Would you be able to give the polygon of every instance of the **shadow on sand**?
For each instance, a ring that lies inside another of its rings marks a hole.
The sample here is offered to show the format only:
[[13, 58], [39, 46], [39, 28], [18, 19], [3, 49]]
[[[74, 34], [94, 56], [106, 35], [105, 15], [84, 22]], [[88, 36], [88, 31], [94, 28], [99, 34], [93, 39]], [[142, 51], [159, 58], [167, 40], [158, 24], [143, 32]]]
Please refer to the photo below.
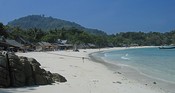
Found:
[[[0, 93], [19, 93], [28, 92], [34, 90], [36, 90], [37, 87], [40, 87], [37, 85], [35, 86], [30, 86], [17, 88], [0, 88]], [[41, 86], [43, 85], [39, 85]]]

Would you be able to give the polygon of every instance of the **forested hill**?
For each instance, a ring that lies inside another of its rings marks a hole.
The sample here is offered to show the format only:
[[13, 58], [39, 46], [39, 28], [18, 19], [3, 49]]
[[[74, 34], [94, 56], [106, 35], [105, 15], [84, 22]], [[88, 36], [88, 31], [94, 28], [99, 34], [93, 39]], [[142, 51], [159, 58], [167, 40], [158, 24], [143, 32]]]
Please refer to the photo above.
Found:
[[27, 29], [34, 28], [42, 29], [43, 31], [47, 31], [55, 29], [60, 29], [65, 28], [65, 29], [74, 27], [75, 28], [86, 31], [93, 34], [104, 35], [106, 35], [106, 33], [102, 31], [96, 29], [92, 29], [86, 28], [74, 22], [67, 21], [51, 17], [46, 17], [43, 15], [30, 15], [25, 17], [24, 17], [17, 19], [16, 19], [12, 21], [7, 24], [9, 26], [15, 27], [19, 27], [23, 29]]

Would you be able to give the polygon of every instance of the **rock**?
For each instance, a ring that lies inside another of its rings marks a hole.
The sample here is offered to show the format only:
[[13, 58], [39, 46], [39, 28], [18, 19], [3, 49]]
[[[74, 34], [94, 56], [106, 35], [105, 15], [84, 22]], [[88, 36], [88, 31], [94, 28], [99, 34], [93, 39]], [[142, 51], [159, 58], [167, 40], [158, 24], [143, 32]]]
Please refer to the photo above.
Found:
[[123, 84], [121, 83], [123, 82], [118, 81], [114, 82], [113, 83]]
[[16, 69], [22, 71], [23, 69], [22, 63], [20, 61], [19, 57], [12, 53], [9, 53], [8, 55], [9, 65], [11, 70]]
[[52, 77], [53, 79], [53, 75], [50, 71], [46, 71], [47, 76], [46, 77], [49, 84], [50, 82], [50, 84], [55, 82], [54, 78], [53, 80]]
[[67, 82], [67, 80], [65, 79], [66, 78], [56, 73], [52, 73], [53, 77], [51, 78], [55, 81], [60, 82]]
[[32, 68], [34, 78], [36, 86], [37, 85], [43, 85], [50, 84], [54, 82], [51, 77], [52, 75], [51, 76], [49, 72], [49, 75], [45, 70], [40, 68], [40, 63], [38, 62], [34, 59], [31, 58], [27, 60], [30, 61]]
[[0, 66], [4, 68], [8, 67], [7, 66], [6, 57], [5, 56], [0, 54]]
[[1, 87], [6, 87], [10, 86], [10, 80], [8, 68], [7, 63], [6, 56], [5, 56], [1, 54], [0, 55], [0, 87], [3, 88]]
[[35, 75], [36, 85], [44, 85], [49, 84], [47, 82], [47, 78], [42, 75], [38, 74]]
[[13, 53], [11, 52], [8, 53], [8, 58], [10, 59], [19, 60], [19, 57]]
[[37, 65], [33, 65], [31, 66], [34, 74], [41, 74], [42, 73], [42, 69], [38, 66]]
[[34, 79], [32, 78], [34, 78], [33, 75], [32, 66], [26, 57], [20, 57], [20, 61], [22, 64], [24, 69], [25, 79], [25, 85], [35, 85]]
[[155, 82], [153, 82], [153, 84], [158, 84]]
[[25, 77], [24, 68], [22, 64], [22, 61], [21, 63], [19, 57], [12, 53], [9, 53], [9, 57], [8, 55], [9, 59], [10, 68], [9, 66], [10, 69], [10, 73], [11, 73], [10, 77], [11, 81], [11, 86], [16, 87], [20, 87], [25, 85]]
[[0, 88], [7, 87], [11, 86], [10, 85], [10, 79], [8, 70], [4, 68], [0, 67]]
[[37, 65], [32, 65], [33, 74], [35, 83], [37, 85], [43, 85], [48, 84], [47, 80], [46, 75], [43, 69], [42, 69]]
[[28, 60], [32, 66], [33, 65], [41, 66], [42, 65], [33, 58], [28, 58]]
[[53, 76], [51, 72], [49, 71], [45, 71], [47, 70], [42, 69], [42, 73], [43, 75], [47, 80], [48, 85], [49, 84], [54, 83], [54, 80], [52, 78]]
[[14, 69], [11, 74], [11, 82], [12, 80], [11, 84], [12, 82], [12, 87], [20, 87], [25, 86], [25, 76], [23, 72], [24, 71], [20, 71], [16, 69]]
[[56, 73], [51, 73], [50, 71], [46, 71], [46, 70], [39, 67], [42, 65], [33, 58], [21, 57], [16, 56], [14, 53], [8, 53], [8, 55], [6, 55], [6, 52], [2, 52], [2, 55], [0, 52], [0, 88], [9, 87], [20, 87], [25, 86], [38, 85], [42, 85], [51, 84], [55, 82], [55, 81], [60, 82], [66, 82], [67, 80], [62, 76]]
[[50, 84], [54, 82], [51, 77], [47, 74], [45, 70], [40, 68], [41, 70], [40, 71], [42, 72], [36, 73], [35, 74], [36, 84], [39, 85], [43, 85]]

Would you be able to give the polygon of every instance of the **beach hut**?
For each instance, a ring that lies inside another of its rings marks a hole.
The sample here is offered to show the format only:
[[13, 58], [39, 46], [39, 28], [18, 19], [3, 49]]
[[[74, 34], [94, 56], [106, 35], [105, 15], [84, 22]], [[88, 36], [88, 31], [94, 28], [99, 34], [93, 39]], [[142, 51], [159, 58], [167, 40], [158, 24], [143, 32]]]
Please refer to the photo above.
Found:
[[16, 52], [19, 51], [23, 51], [24, 53], [24, 45], [19, 43], [18, 42], [14, 40], [6, 39], [6, 42], [7, 46], [5, 46], [9, 49], [8, 50]]
[[73, 49], [73, 45], [72, 44], [68, 44], [67, 40], [64, 40], [58, 39], [57, 43], [57, 47], [60, 51], [61, 50]]
[[72, 49], [73, 47], [73, 45], [71, 44], [57, 44], [59, 50], [63, 50]]
[[17, 36], [16, 35], [15, 40], [21, 44], [23, 44], [26, 51], [34, 51], [35, 46], [33, 46], [35, 45], [26, 40], [22, 37], [21, 36]]
[[0, 36], [0, 50], [13, 51], [13, 52], [22, 51], [24, 52], [24, 45], [16, 41], [17, 40], [6, 39], [2, 36]]
[[96, 48], [96, 45], [91, 43], [86, 44], [90, 47], [88, 48]]
[[136, 44], [134, 43], [129, 45], [132, 47], [136, 47], [140, 45], [138, 44]]
[[40, 42], [38, 43], [37, 43], [36, 47], [36, 51], [53, 51], [54, 50], [54, 46], [50, 43], [46, 42]]

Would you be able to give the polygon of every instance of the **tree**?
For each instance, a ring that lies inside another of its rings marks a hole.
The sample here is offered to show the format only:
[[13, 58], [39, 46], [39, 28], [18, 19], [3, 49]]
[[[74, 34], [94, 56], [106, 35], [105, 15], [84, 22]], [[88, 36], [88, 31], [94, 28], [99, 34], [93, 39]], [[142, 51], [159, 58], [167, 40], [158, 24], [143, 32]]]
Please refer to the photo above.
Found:
[[8, 37], [8, 33], [6, 31], [5, 27], [1, 22], [0, 25], [0, 36], [4, 36], [6, 39]]
[[13, 27], [15, 28], [11, 28], [10, 36], [13, 40], [16, 36], [25, 36], [25, 32], [21, 29], [18, 27]]
[[32, 29], [30, 29], [26, 31], [26, 37], [27, 37], [29, 41], [33, 42], [37, 42], [41, 41], [42, 37], [45, 36], [46, 33], [40, 29], [34, 28]]
[[95, 44], [100, 48], [108, 45], [107, 38], [108, 37], [100, 36], [95, 35], [93, 38]]
[[53, 43], [57, 40], [57, 35], [51, 34], [47, 34], [40, 39], [43, 41]]

